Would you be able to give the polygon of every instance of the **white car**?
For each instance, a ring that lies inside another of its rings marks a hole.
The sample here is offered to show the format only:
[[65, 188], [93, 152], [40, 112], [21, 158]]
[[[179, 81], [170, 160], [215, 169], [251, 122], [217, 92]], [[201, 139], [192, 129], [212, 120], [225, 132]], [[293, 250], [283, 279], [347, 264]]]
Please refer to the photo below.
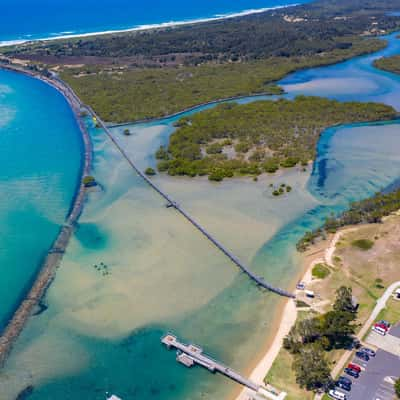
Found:
[[330, 397], [336, 400], [346, 400], [347, 398], [345, 394], [337, 390], [331, 389], [328, 393], [329, 397]]
[[387, 332], [388, 331], [386, 331], [382, 328], [378, 326], [375, 326], [371, 329], [375, 332], [383, 336], [385, 336]]

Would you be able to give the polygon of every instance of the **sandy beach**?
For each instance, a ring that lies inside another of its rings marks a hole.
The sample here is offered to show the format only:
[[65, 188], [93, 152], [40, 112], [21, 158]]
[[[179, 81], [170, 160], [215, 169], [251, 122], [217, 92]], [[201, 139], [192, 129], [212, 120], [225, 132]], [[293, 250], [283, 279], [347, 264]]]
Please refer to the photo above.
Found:
[[72, 39], [107, 35], [149, 30], [162, 29], [209, 22], [217, 21], [225, 19], [241, 17], [253, 14], [263, 13], [268, 11], [296, 6], [297, 4], [293, 4], [289, 5], [286, 5], [271, 7], [256, 9], [251, 9], [240, 12], [218, 15], [208, 18], [202, 18], [179, 21], [172, 21], [155, 24], [151, 24], [141, 25], [125, 29], [120, 29], [81, 33], [73, 33], [67, 32], [64, 34], [51, 37], [47, 37], [31, 39], [19, 39], [3, 41], [0, 41], [0, 47], [10, 46], [22, 44], [30, 42], [41, 41], [48, 41], [64, 39]]
[[[285, 337], [289, 332], [296, 321], [298, 314], [295, 301], [290, 299], [285, 302], [282, 312], [276, 313], [280, 316], [280, 322], [277, 320], [278, 329], [274, 337], [270, 341], [266, 351], [261, 359], [252, 371], [249, 378], [255, 382], [260, 384], [264, 384], [264, 379], [270, 370], [282, 347], [283, 341]], [[353, 227], [339, 231], [328, 241], [323, 241], [315, 251], [315, 246], [312, 253], [308, 254], [306, 253], [304, 257], [302, 270], [298, 276], [302, 278], [295, 281], [300, 281], [308, 285], [313, 281], [312, 270], [316, 264], [321, 263], [332, 264], [332, 257], [337, 243], [343, 234], [356, 228]], [[239, 394], [234, 397], [235, 400], [249, 400], [254, 393], [248, 389], [243, 389]]]

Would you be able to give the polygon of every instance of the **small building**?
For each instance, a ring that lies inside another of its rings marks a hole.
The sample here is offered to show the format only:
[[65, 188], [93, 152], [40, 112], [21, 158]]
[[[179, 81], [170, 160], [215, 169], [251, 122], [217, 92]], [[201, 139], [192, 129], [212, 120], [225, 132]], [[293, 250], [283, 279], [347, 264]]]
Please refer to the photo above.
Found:
[[192, 357], [191, 357], [184, 353], [178, 353], [177, 357], [177, 361], [181, 363], [187, 367], [189, 368], [193, 366], [195, 363]]

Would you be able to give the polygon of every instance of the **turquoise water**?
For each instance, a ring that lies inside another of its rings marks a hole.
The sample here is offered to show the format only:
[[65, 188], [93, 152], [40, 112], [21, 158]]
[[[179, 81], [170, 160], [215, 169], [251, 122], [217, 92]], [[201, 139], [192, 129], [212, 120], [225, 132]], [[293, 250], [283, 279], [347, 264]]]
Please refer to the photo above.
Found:
[[[218, 375], [212, 375], [199, 368], [188, 370], [176, 363], [174, 353], [166, 351], [159, 344], [160, 335], [169, 329], [185, 340], [201, 344], [209, 354], [244, 372], [263, 346], [267, 333], [275, 330], [271, 324], [279, 299], [256, 288], [184, 220], [172, 210], [166, 209], [161, 199], [135, 175], [101, 131], [91, 128], [95, 151], [94, 173], [104, 189], [91, 195], [80, 222], [81, 226], [71, 244], [47, 297], [49, 309], [31, 320], [17, 344], [0, 379], [4, 399], [11, 399], [29, 383], [35, 386], [31, 399], [69, 399], [78, 398], [103, 399], [111, 391], [124, 399], [201, 400], [226, 399], [237, 386]], [[320, 225], [330, 212], [343, 210], [350, 202], [367, 196], [391, 184], [400, 175], [400, 124], [392, 122], [338, 127], [326, 131], [319, 142], [318, 158], [310, 175], [293, 170], [276, 177], [265, 177], [256, 183], [245, 180], [232, 180], [216, 186], [205, 180], [174, 179], [162, 177], [155, 178], [225, 244], [270, 282], [287, 287], [297, 275], [299, 262], [295, 242], [305, 231]], [[378, 55], [371, 55], [334, 66], [298, 72], [281, 81], [290, 97], [296, 94], [317, 94], [345, 100], [384, 100], [398, 108], [400, 79], [396, 76], [375, 70], [370, 63]], [[173, 118], [162, 121], [132, 126], [132, 138], [123, 137], [121, 128], [114, 128], [115, 134], [132, 157], [143, 167], [154, 161], [152, 155], [159, 144], [165, 142], [172, 129]], [[271, 181], [291, 183], [293, 195], [276, 201], [266, 188]], [[399, 42], [394, 35], [387, 37], [391, 45], [380, 54], [397, 54], [400, 49]], [[104, 276], [93, 266], [102, 263], [107, 265], [112, 275]]]
[[77, 125], [67, 103], [55, 90], [36, 80], [15, 73], [0, 71], [0, 211], [0, 271], [2, 278], [0, 282], [0, 331], [12, 313], [35, 276], [42, 260], [55, 237], [68, 211], [76, 188], [80, 167], [81, 140]]

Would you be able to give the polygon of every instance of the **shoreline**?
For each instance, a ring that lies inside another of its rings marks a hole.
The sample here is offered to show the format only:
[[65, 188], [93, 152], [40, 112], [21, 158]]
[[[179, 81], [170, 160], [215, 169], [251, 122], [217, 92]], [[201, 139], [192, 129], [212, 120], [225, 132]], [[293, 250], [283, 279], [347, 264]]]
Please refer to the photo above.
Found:
[[39, 304], [49, 286], [55, 277], [56, 271], [68, 245], [70, 239], [74, 231], [75, 225], [81, 214], [83, 209], [86, 196], [86, 191], [81, 179], [85, 176], [89, 174], [92, 164], [92, 146], [89, 134], [80, 116], [80, 109], [84, 106], [70, 89], [59, 82], [24, 69], [7, 65], [0, 65], [0, 69], [23, 74], [35, 79], [38, 79], [46, 84], [51, 86], [61, 94], [70, 106], [75, 118], [81, 133], [82, 145], [82, 156], [80, 170], [80, 179], [77, 183], [77, 187], [64, 223], [61, 227], [57, 236], [48, 251], [30, 289], [26, 294], [11, 318], [1, 333], [0, 340], [0, 369], [3, 367], [16, 339], [18, 338], [30, 317], [33, 315], [35, 307]]
[[[250, 370], [249, 379], [261, 384], [264, 384], [264, 379], [268, 374], [274, 362], [282, 348], [283, 340], [297, 320], [298, 312], [296, 305], [293, 299], [287, 299], [277, 306], [275, 318], [277, 329], [275, 334], [268, 335], [266, 345], [262, 352], [262, 356], [257, 358], [258, 361], [254, 363]], [[309, 254], [304, 254], [300, 262], [301, 267], [293, 280], [292, 286], [300, 281], [308, 284], [313, 280], [312, 275], [312, 270], [315, 265], [321, 262], [325, 262], [326, 257], [329, 249], [337, 243], [331, 239], [325, 245]], [[229, 399], [232, 400], [249, 400], [254, 393], [248, 389], [238, 388]]]
[[215, 15], [210, 17], [200, 18], [195, 18], [186, 20], [147, 24], [138, 25], [123, 29], [110, 29], [102, 31], [75, 33], [69, 33], [53, 36], [34, 39], [15, 39], [0, 41], [0, 47], [4, 47], [28, 43], [34, 43], [34, 42], [70, 39], [82, 38], [115, 34], [144, 31], [178, 27], [182, 26], [212, 22], [228, 19], [242, 17], [250, 15], [265, 13], [265, 12], [293, 7], [303, 4], [304, 3], [295, 3], [293, 4], [283, 5], [271, 7], [267, 7], [256, 9], [249, 9], [237, 12]]
[[[157, 122], [161, 122], [165, 120], [175, 118], [190, 112], [201, 112], [199, 109], [204, 107], [222, 104], [227, 102], [250, 98], [251, 97], [265, 97], [270, 96], [272, 101], [274, 96], [281, 96], [287, 93], [284, 92], [279, 94], [273, 94], [266, 92], [256, 93], [245, 95], [232, 96], [230, 97], [213, 100], [188, 107], [184, 109], [171, 114], [168, 114], [164, 116], [139, 119], [134, 121], [122, 122], [120, 123], [106, 122], [106, 126], [110, 129], [115, 128], [140, 124], [144, 124]], [[276, 82], [271, 82], [272, 86]]]

